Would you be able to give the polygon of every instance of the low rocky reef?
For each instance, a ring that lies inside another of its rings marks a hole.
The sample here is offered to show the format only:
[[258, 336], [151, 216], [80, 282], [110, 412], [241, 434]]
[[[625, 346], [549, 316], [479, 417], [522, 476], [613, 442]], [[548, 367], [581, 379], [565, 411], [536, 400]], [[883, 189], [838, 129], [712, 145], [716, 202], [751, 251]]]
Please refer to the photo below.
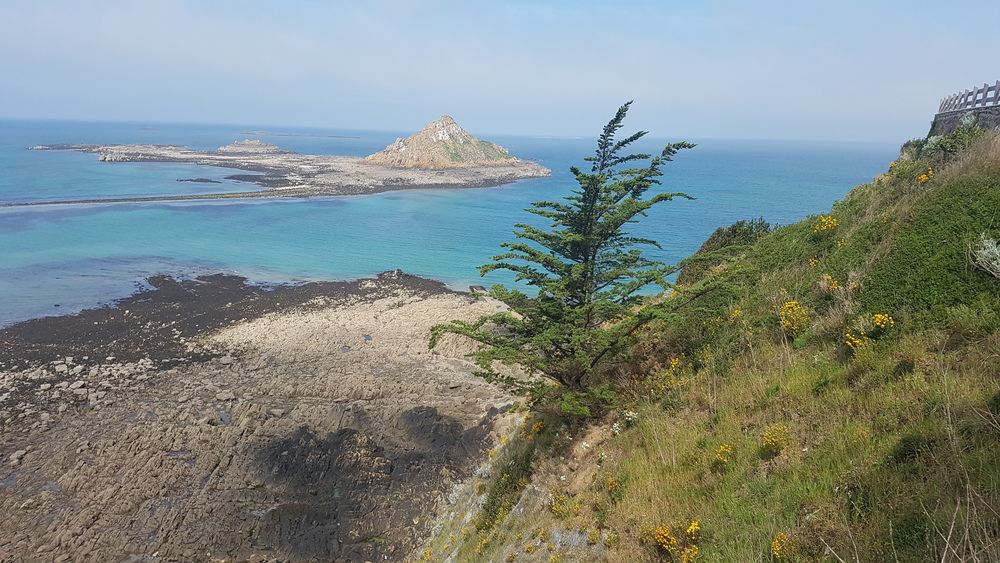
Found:
[[0, 205], [26, 205], [203, 199], [360, 195], [407, 189], [444, 189], [493, 187], [525, 179], [551, 176], [550, 170], [536, 163], [514, 158], [503, 148], [468, 135], [449, 118], [449, 123], [434, 128], [435, 122], [406, 141], [399, 140], [384, 151], [366, 158], [325, 155], [304, 155], [281, 149], [276, 145], [249, 139], [231, 144], [212, 151], [198, 151], [175, 145], [130, 144], [123, 145], [73, 144], [36, 145], [28, 150], [70, 150], [97, 154], [101, 162], [178, 162], [243, 170], [251, 173], [232, 175], [226, 178], [254, 183], [267, 189], [219, 194], [202, 194], [148, 197], [95, 199]]
[[436, 514], [456, 502], [454, 491], [484, 460], [514, 416], [506, 413], [513, 399], [471, 374], [475, 367], [463, 357], [466, 346], [456, 339], [432, 353], [426, 345], [429, 326], [455, 318], [471, 319], [497, 309], [497, 302], [447, 290], [440, 283], [390, 271], [374, 279], [262, 290], [231, 276], [210, 276], [188, 281], [162, 277], [150, 280], [155, 287], [111, 307], [21, 323], [0, 332], [0, 561], [405, 561], [429, 533]]

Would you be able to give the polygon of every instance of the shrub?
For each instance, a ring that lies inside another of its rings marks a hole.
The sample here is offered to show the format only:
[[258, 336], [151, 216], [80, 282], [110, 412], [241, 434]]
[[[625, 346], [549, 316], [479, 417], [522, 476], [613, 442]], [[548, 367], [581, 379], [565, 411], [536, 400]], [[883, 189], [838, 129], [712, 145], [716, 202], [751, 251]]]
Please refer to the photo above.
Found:
[[995, 415], [1000, 416], [1000, 391], [999, 391], [988, 401], [987, 406], [990, 412]]
[[782, 329], [786, 335], [792, 338], [802, 333], [808, 327], [809, 317], [808, 312], [796, 301], [789, 301], [782, 304], [778, 309], [778, 315]]
[[694, 255], [680, 263], [682, 268], [677, 278], [677, 283], [683, 285], [691, 284], [703, 279], [709, 270], [732, 257], [737, 251], [754, 244], [761, 238], [774, 231], [774, 227], [762, 218], [751, 220], [740, 220], [730, 225], [717, 228], [705, 241]]
[[988, 238], [984, 233], [975, 247], [970, 246], [970, 258], [973, 265], [978, 268], [1000, 279], [1000, 242], [996, 239]]
[[891, 463], [898, 464], [904, 463], [913, 460], [921, 454], [930, 450], [930, 442], [923, 436], [912, 434], [902, 436], [893, 447], [887, 457], [887, 461]]
[[788, 559], [794, 556], [796, 551], [793, 536], [789, 536], [783, 532], [779, 532], [771, 544], [771, 552], [775, 560], [776, 559]]
[[788, 427], [785, 425], [773, 425], [768, 428], [761, 437], [761, 446], [763, 455], [770, 457], [777, 455], [784, 449], [787, 444], [788, 438]]
[[679, 563], [689, 563], [695, 561], [699, 552], [698, 542], [700, 538], [700, 520], [696, 518], [691, 520], [686, 528], [682, 521], [672, 526], [664, 523], [657, 528], [651, 531], [654, 542], [661, 552], [669, 556], [671, 561], [675, 561]]
[[985, 135], [986, 130], [979, 126], [973, 121], [964, 121], [953, 133], [948, 135], [928, 137], [918, 151], [918, 158], [949, 160], [957, 154], [970, 146]]

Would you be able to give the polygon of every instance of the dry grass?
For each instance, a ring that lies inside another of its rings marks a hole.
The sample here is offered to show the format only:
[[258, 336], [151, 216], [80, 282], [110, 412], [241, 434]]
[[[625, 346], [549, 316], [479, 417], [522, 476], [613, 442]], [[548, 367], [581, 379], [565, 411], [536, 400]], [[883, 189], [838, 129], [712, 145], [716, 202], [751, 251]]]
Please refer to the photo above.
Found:
[[[933, 180], [916, 180], [929, 164], [914, 159], [894, 168], [898, 175], [858, 187], [833, 213], [840, 223], [827, 238], [812, 236], [814, 220], [780, 229], [739, 262], [743, 273], [732, 271], [720, 288], [680, 311], [686, 322], [644, 331], [634, 355], [614, 378], [627, 392], [619, 412], [635, 411], [636, 423], [614, 432], [620, 417], [597, 421], [570, 446], [538, 459], [535, 485], [567, 497], [557, 512], [539, 501], [503, 524], [508, 535], [524, 534], [532, 526], [553, 530], [598, 531], [620, 539], [615, 548], [573, 551], [574, 561], [657, 562], [669, 558], [650, 539], [660, 524], [699, 520], [702, 528], [699, 561], [773, 561], [772, 544], [780, 533], [792, 540], [781, 561], [1000, 562], [1000, 418], [986, 407], [1000, 388], [1000, 309], [990, 286], [975, 300], [960, 289], [933, 286], [929, 291], [952, 292], [967, 300], [932, 317], [917, 309], [893, 308], [900, 280], [878, 281], [875, 269], [899, 250], [902, 231], [926, 226], [909, 216], [928, 212], [926, 198], [948, 195], [951, 181], [975, 184], [978, 173], [1000, 163], [1000, 136], [991, 133], [953, 163], [935, 168]], [[809, 328], [792, 338], [782, 332], [776, 306], [796, 300], [809, 312]], [[865, 292], [878, 283], [891, 294], [873, 311], [865, 310]], [[848, 349], [843, 338], [847, 329], [865, 330], [871, 336], [860, 351]], [[517, 553], [513, 561], [544, 561], [568, 552], [559, 544], [552, 553]], [[894, 316], [894, 329], [880, 331], [871, 319], [874, 313]], [[656, 376], [683, 374], [684, 383], [656, 387]], [[774, 427], [787, 427], [787, 435], [764, 436]], [[822, 266], [809, 264], [814, 256], [822, 256]], [[612, 497], [609, 479], [620, 485]], [[830, 272], [840, 288], [821, 275]], [[674, 358], [683, 364], [669, 373]], [[474, 560], [497, 560], [495, 553]], [[959, 216], [932, 219], [967, 221]]]
[[947, 182], [961, 177], [979, 173], [1000, 166], [1000, 131], [989, 130], [970, 147], [958, 155], [951, 161], [940, 166], [939, 170], [935, 172], [935, 180], [939, 182]]

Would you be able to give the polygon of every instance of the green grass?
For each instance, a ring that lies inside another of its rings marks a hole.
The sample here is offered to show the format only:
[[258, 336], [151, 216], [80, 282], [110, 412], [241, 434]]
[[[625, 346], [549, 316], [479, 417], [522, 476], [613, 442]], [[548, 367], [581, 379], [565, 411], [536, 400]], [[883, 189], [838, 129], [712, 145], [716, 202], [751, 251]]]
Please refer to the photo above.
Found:
[[[857, 187], [830, 211], [778, 229], [751, 242], [711, 250], [718, 263], [702, 260], [676, 296], [660, 298], [657, 305], [673, 309], [685, 320], [644, 331], [630, 358], [617, 365], [622, 407], [582, 428], [561, 428], [557, 419], [547, 420], [548, 444], [531, 457], [511, 451], [494, 466], [513, 463], [532, 483], [513, 488], [494, 471], [484, 512], [493, 523], [488, 547], [475, 554], [483, 534], [471, 534], [458, 560], [549, 561], [553, 556], [575, 561], [671, 561], [654, 540], [657, 528], [699, 521], [698, 561], [998, 561], [1000, 550], [1000, 280], [970, 266], [967, 247], [984, 233], [1000, 231], [1000, 140], [987, 134], [961, 152], [930, 151], [926, 158], [899, 161], [885, 178]], [[783, 333], [777, 308], [795, 300], [808, 315], [807, 325], [792, 338]], [[614, 548], [584, 540], [593, 533], [615, 538]], [[771, 551], [779, 533], [790, 539], [777, 560]], [[891, 315], [894, 324], [878, 327], [874, 314]], [[835, 227], [816, 231], [823, 217], [837, 219]], [[625, 410], [636, 412], [635, 424], [623, 425]], [[558, 490], [556, 507], [541, 492]], [[774, 427], [787, 427], [787, 437], [773, 438]], [[538, 529], [552, 535], [550, 540], [538, 540]], [[857, 339], [854, 349], [846, 343], [850, 332]], [[936, 146], [958, 146], [946, 139]], [[932, 167], [933, 177], [919, 180]]]

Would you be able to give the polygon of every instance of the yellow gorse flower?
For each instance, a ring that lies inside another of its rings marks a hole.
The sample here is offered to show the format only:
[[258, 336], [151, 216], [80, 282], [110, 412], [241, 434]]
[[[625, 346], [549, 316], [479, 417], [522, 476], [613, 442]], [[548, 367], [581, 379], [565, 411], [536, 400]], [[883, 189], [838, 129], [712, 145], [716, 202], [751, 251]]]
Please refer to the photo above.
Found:
[[700, 529], [700, 522], [698, 518], [692, 520], [686, 532], [692, 541], [697, 541], [699, 535]]
[[796, 301], [787, 301], [779, 307], [777, 312], [782, 328], [787, 335], [793, 337], [804, 331], [808, 324], [809, 320], [808, 312]]
[[795, 554], [795, 547], [793, 541], [793, 536], [789, 536], [782, 532], [779, 531], [771, 545], [771, 552], [775, 559], [787, 559], [791, 557]]
[[[700, 524], [699, 519], [695, 518], [688, 524], [684, 533], [674, 536], [669, 525], [664, 523], [652, 531], [653, 539], [657, 546], [670, 555], [672, 561], [679, 561], [683, 563], [694, 563], [700, 550], [697, 544], [700, 533]], [[684, 529], [684, 525], [682, 521], [675, 526], [677, 530]]]
[[884, 314], [876, 314], [872, 316], [873, 323], [878, 327], [882, 329], [886, 329], [894, 326], [894, 320], [891, 316]]
[[836, 227], [839, 224], [836, 218], [829, 216], [823, 215], [819, 215], [819, 221], [814, 227], [814, 233], [818, 233], [824, 231], [829, 231]]
[[852, 349], [856, 350], [865, 346], [870, 339], [865, 334], [862, 330], [857, 335], [849, 331], [845, 335], [845, 344]]
[[926, 172], [917, 177], [918, 184], [922, 184], [930, 179], [933, 175], [933, 169], [929, 166]]
[[617, 481], [614, 477], [608, 477], [607, 482], [607, 489], [610, 494], [614, 495], [615, 491], [621, 486], [621, 483]]
[[768, 451], [775, 454], [780, 453], [786, 445], [788, 440], [788, 427], [785, 425], [773, 425], [766, 430], [761, 439], [761, 443], [763, 448]]

